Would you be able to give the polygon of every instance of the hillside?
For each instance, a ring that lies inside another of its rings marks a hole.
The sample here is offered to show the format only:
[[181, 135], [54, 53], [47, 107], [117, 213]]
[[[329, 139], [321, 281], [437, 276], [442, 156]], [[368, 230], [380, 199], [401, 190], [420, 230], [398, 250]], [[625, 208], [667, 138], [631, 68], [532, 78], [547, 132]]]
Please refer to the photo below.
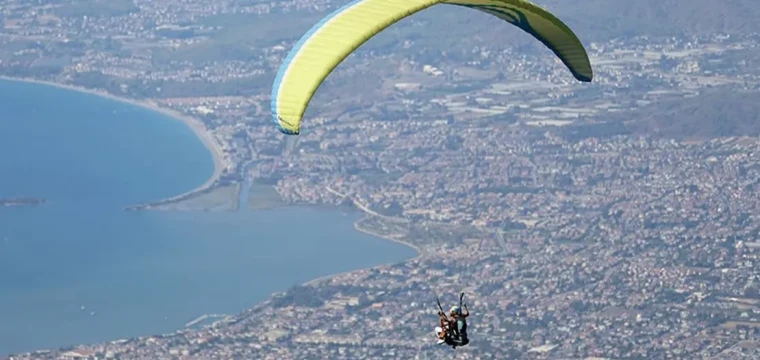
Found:
[[[536, 2], [552, 11], [573, 29], [584, 43], [624, 36], [640, 35], [659, 36], [686, 34], [701, 34], [721, 32], [737, 33], [760, 32], [760, 0], [644, 0], [633, 2], [629, 0], [585, 0], [581, 2], [565, 0], [536, 0]], [[403, 20], [373, 38], [359, 49], [393, 53], [407, 52], [414, 53], [426, 47], [446, 52], [467, 51], [478, 44], [503, 44], [509, 47], [518, 47], [524, 51], [545, 51], [542, 45], [520, 30], [492, 16], [479, 11], [456, 6], [443, 5], [430, 8]], [[327, 13], [312, 13], [301, 12], [294, 14], [273, 13], [266, 15], [218, 14], [201, 20], [202, 25], [222, 27], [209, 41], [169, 54], [158, 54], [158, 60], [170, 58], [180, 60], [211, 61], [223, 58], [228, 59], [244, 60], [251, 56], [251, 49], [296, 40]], [[416, 46], [406, 50], [400, 45], [406, 40], [413, 40]], [[332, 7], [338, 7], [344, 1], [338, 1]]]
[[[588, 0], [535, 0], [566, 22], [578, 35], [583, 43], [602, 42], [613, 38], [645, 35], [655, 37], [730, 33], [743, 34], [760, 31], [760, 1], [756, 0]], [[543, 45], [524, 32], [488, 14], [458, 6], [443, 5], [434, 7], [402, 20], [368, 41], [340, 67], [346, 69], [355, 58], [373, 51], [375, 56], [390, 54], [434, 63], [445, 53], [447, 58], [466, 58], [471, 56], [472, 49], [482, 44], [514, 49], [519, 52], [550, 53]], [[575, 138], [592, 134], [608, 136], [623, 132], [648, 133], [671, 137], [703, 137], [759, 133], [758, 106], [751, 102], [752, 93], [729, 98], [725, 92], [709, 91], [691, 99], [660, 102], [601, 126], [564, 128], [565, 135]], [[157, 64], [173, 60], [190, 60], [198, 63], [225, 60], [247, 61], [256, 58], [259, 50], [281, 43], [287, 46], [298, 39], [327, 13], [303, 12], [293, 13], [272, 13], [265, 16], [223, 13], [199, 19], [200, 24], [218, 29], [205, 41], [176, 50], [155, 50], [153, 56]], [[240, 87], [246, 89], [245, 94], [267, 92], [272, 82], [275, 68], [259, 78], [246, 80]], [[370, 86], [380, 81], [387, 69], [374, 68], [379, 78], [366, 79], [357, 87]], [[347, 1], [341, 0], [332, 4], [331, 10]], [[738, 56], [729, 51], [721, 56]], [[404, 47], [405, 40], [414, 45]], [[334, 76], [326, 82], [338, 81]]]
[[[710, 34], [720, 32], [737, 33], [760, 32], [760, 24], [757, 20], [760, 15], [760, 0], [642, 0], [638, 1], [622, 0], [532, 0], [548, 9], [569, 25], [584, 42], [601, 41], [616, 37], [641, 35], [656, 36], [663, 36], [689, 34]], [[433, 33], [440, 31], [449, 33], [460, 32], [488, 37], [491, 32], [502, 40], [513, 38], [514, 33], [493, 32], [494, 26], [499, 20], [490, 21], [490, 16], [476, 11], [461, 11], [460, 7], [446, 6], [429, 10], [417, 15], [417, 18], [429, 20]]]
[[723, 89], [713, 89], [692, 98], [660, 102], [638, 111], [624, 115], [626, 119], [636, 119], [627, 123], [627, 128], [634, 133], [645, 134], [678, 139], [701, 139], [722, 136], [760, 136], [760, 91], [732, 91], [728, 93]]
[[760, 32], [760, 24], [757, 20], [760, 15], [760, 0], [641, 0], [637, 1], [623, 0], [584, 0], [580, 1], [560, 0], [536, 0], [565, 20], [582, 35], [585, 40], [602, 40], [612, 37], [636, 35], [648, 35], [653, 36], [687, 34], [707, 34], [719, 32], [737, 33]]

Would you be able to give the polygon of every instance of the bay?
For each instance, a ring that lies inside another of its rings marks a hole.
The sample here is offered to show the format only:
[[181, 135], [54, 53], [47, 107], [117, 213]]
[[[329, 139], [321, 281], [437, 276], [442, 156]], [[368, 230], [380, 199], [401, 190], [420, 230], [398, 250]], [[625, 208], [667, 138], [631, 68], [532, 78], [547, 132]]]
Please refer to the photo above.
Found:
[[161, 113], [90, 94], [38, 84], [0, 80], [0, 197], [28, 196], [46, 198], [46, 204], [30, 207], [0, 207], [0, 354], [112, 340], [120, 338], [171, 332], [204, 313], [236, 313], [298, 283], [328, 274], [402, 260], [416, 255], [412, 249], [354, 231], [353, 226], [359, 215], [321, 209], [294, 207], [246, 212], [124, 212], [123, 206], [180, 194], [203, 184], [213, 172], [213, 158], [195, 134], [184, 124]]

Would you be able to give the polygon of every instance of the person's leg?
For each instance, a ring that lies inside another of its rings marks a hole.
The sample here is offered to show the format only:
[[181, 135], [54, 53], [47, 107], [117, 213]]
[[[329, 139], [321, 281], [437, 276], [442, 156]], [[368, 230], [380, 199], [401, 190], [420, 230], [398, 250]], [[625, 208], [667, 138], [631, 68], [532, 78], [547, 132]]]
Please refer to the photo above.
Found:
[[441, 318], [439, 319], [440, 327], [442, 330], [439, 336], [440, 339], [444, 339], [446, 335], [447, 324], [444, 319]]
[[439, 344], [443, 344], [445, 342], [443, 336], [444, 329], [441, 327], [436, 327], [435, 330], [435, 332], [439, 339], [437, 343]]

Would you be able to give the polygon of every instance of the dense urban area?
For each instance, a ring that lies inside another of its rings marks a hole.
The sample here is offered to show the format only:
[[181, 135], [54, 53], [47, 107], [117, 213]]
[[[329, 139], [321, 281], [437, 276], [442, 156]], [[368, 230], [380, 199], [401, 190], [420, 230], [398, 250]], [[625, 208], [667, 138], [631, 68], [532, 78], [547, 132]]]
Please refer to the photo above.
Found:
[[[351, 272], [289, 289], [248, 310], [199, 329], [183, 329], [174, 333], [11, 355], [7, 359], [417, 359], [441, 357], [454, 350], [436, 346], [433, 328], [437, 323], [434, 293], [450, 304], [461, 289], [467, 292], [471, 345], [455, 350], [459, 359], [562, 358], [587, 359], [760, 359], [760, 279], [755, 268], [760, 252], [760, 141], [757, 136], [760, 90], [760, 34], [711, 34], [688, 37], [626, 36], [586, 43], [596, 76], [591, 84], [578, 83], [553, 55], [519, 30], [472, 12], [468, 16], [503, 27], [504, 37], [454, 36], [456, 30], [444, 30], [445, 41], [415, 31], [436, 19], [430, 16], [407, 20], [365, 45], [336, 69], [315, 96], [297, 138], [278, 133], [269, 113], [269, 94], [274, 74], [298, 37], [337, 3], [320, 0], [269, 2], [245, 1], [12, 1], [0, 7], [0, 75], [78, 86], [126, 98], [149, 101], [200, 119], [221, 151], [224, 168], [214, 187], [236, 184], [249, 177], [274, 186], [285, 202], [352, 206], [367, 213], [356, 229], [416, 246], [421, 256], [407, 262]], [[280, 29], [285, 18], [293, 19], [287, 29]]]

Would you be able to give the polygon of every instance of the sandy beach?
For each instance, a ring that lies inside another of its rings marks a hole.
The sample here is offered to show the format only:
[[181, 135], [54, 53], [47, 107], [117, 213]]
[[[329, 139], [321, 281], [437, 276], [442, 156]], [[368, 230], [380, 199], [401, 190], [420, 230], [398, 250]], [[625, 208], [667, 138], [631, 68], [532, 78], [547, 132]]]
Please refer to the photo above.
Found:
[[[121, 97], [116, 96], [101, 90], [91, 89], [83, 87], [29, 78], [20, 78], [0, 76], [1, 80], [32, 83], [55, 87], [94, 95], [140, 107], [166, 115], [187, 125], [203, 143], [212, 154], [214, 165], [214, 173], [206, 182], [198, 187], [183, 194], [179, 194], [171, 198], [181, 197], [193, 193], [205, 190], [211, 186], [218, 180], [221, 175], [222, 171], [226, 166], [221, 149], [211, 133], [205, 126], [201, 120], [181, 113], [172, 109], [161, 107], [153, 100], [144, 101]], [[165, 201], [166, 199], [157, 201]]]

